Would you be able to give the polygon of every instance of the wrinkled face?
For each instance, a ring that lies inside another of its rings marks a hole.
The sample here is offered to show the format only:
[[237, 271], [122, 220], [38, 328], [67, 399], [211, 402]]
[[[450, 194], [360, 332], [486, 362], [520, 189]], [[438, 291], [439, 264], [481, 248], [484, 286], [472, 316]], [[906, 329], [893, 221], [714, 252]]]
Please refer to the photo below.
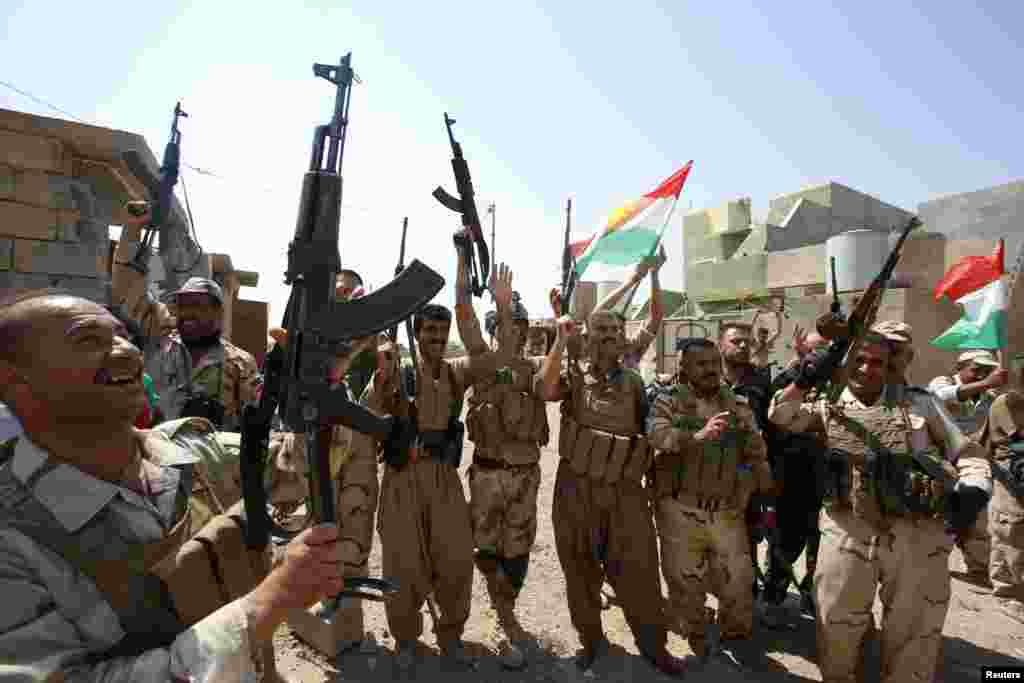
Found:
[[769, 337], [769, 330], [766, 328], [760, 327], [757, 332], [758, 339], [762, 344], [766, 343]]
[[144, 408], [146, 400], [142, 382], [143, 360], [141, 352], [127, 340], [125, 328], [105, 309], [89, 301], [70, 297], [54, 297], [38, 302], [25, 302], [34, 307], [30, 326], [25, 331], [26, 343], [22, 345], [24, 352], [8, 388], [21, 415], [34, 417], [52, 424], [107, 424], [133, 421]]
[[904, 381], [908, 369], [913, 359], [914, 355], [913, 347], [908, 343], [891, 342], [892, 348], [889, 358], [890, 377], [892, 382], [900, 382]]
[[177, 328], [181, 337], [185, 341], [195, 340], [217, 335], [221, 332], [223, 312], [221, 305], [209, 295], [198, 293], [177, 294], [176, 302]]
[[719, 349], [722, 357], [726, 363], [733, 364], [744, 364], [750, 362], [750, 353], [752, 342], [750, 331], [742, 328], [729, 328], [722, 337], [719, 343]]
[[358, 280], [349, 273], [341, 273], [337, 276], [336, 283], [336, 297], [340, 300], [345, 301], [349, 300], [354, 292], [361, 286]]
[[816, 332], [812, 332], [807, 335], [805, 342], [808, 349], [810, 352], [826, 349], [829, 345], [829, 341]]
[[625, 334], [621, 320], [613, 314], [601, 312], [591, 315], [587, 329], [587, 341], [588, 355], [595, 360], [602, 360], [609, 362], [622, 355], [625, 345]]
[[970, 361], [960, 369], [959, 374], [960, 381], [964, 384], [968, 384], [982, 381], [995, 369], [992, 365], [980, 364], [974, 361]]
[[[512, 321], [512, 336], [510, 340], [513, 344], [517, 352], [521, 352], [526, 344], [529, 327], [528, 321], [522, 320]], [[497, 329], [500, 336], [504, 334], [500, 322]]]
[[881, 344], [865, 343], [860, 348], [856, 356], [853, 360], [849, 380], [849, 386], [856, 395], [870, 399], [877, 397], [886, 382], [890, 366], [890, 353], [888, 348]]
[[423, 319], [419, 330], [416, 334], [417, 344], [424, 357], [434, 362], [443, 358], [448, 343], [451, 321]]
[[532, 327], [528, 329], [527, 338], [527, 354], [535, 356], [546, 354], [547, 340], [547, 334], [543, 327]]
[[690, 384], [696, 391], [702, 394], [709, 394], [718, 390], [721, 384], [722, 364], [721, 354], [718, 350], [713, 348], [692, 348], [682, 355], [683, 361], [682, 365], [684, 373]]

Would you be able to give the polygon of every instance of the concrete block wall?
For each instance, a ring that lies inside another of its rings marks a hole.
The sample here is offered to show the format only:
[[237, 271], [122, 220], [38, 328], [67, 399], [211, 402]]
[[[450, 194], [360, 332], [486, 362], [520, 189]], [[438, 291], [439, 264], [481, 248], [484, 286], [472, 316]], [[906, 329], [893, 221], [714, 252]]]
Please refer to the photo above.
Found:
[[109, 296], [109, 280], [107, 272], [109, 246], [104, 222], [95, 215], [95, 205], [91, 187], [75, 175], [79, 167], [72, 149], [59, 139], [0, 128], [0, 289], [27, 289], [50, 286], [62, 287], [105, 304]]

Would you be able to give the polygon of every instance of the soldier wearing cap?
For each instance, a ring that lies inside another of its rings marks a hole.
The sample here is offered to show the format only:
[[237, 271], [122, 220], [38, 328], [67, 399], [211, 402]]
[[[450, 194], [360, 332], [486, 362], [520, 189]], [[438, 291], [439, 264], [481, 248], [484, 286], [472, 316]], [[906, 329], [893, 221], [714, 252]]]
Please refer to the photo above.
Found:
[[818, 633], [818, 661], [824, 683], [850, 683], [863, 677], [863, 642], [873, 623], [872, 608], [877, 592], [883, 604], [881, 680], [932, 680], [936, 671], [950, 595], [948, 560], [955, 534], [964, 534], [990, 499], [991, 475], [983, 452], [974, 441], [949, 438], [939, 402], [927, 392], [901, 384], [913, 352], [895, 345], [910, 343], [910, 328], [901, 323], [884, 323], [872, 329], [849, 360], [847, 383], [837, 400], [807, 401], [807, 391], [831, 379], [847, 352], [841, 345], [806, 357], [796, 380], [775, 395], [768, 415], [781, 428], [796, 432], [820, 431], [828, 442], [822, 470], [825, 503], [821, 518], [822, 537], [813, 589]]
[[[975, 436], [987, 418], [1000, 389], [1007, 383], [1008, 372], [1002, 368], [992, 352], [987, 350], [970, 350], [959, 354], [952, 375], [936, 377], [927, 388], [941, 401], [961, 431], [968, 436]], [[989, 586], [989, 563], [991, 552], [988, 513], [983, 510], [974, 526], [965, 538], [959, 539], [957, 544], [962, 553], [970, 581], [981, 586]]]
[[1024, 391], [1024, 353], [1017, 353], [1012, 360], [1014, 387], [994, 400], [989, 416], [977, 437], [988, 453], [993, 471], [993, 495], [989, 511], [991, 543], [990, 577], [993, 595], [1001, 612], [1024, 626]]
[[145, 276], [128, 265], [139, 240], [140, 228], [149, 218], [149, 212], [140, 217], [133, 217], [125, 224], [114, 258], [112, 278], [113, 301], [143, 328], [147, 372], [153, 380], [164, 415], [169, 420], [190, 416], [206, 417], [222, 431], [238, 431], [242, 407], [257, 400], [260, 383], [259, 371], [254, 356], [222, 338], [224, 296], [222, 288], [211, 279], [190, 277], [182, 288], [173, 293], [177, 335], [162, 337], [161, 327], [167, 319], [146, 288]]
[[[510, 303], [487, 315], [487, 332], [497, 340], [498, 350], [510, 349], [503, 356], [508, 362], [490, 374], [477, 377], [468, 401], [466, 424], [469, 438], [474, 444], [473, 463], [469, 470], [470, 510], [474, 540], [476, 566], [485, 579], [489, 596], [497, 617], [495, 637], [503, 666], [516, 670], [526, 664], [524, 646], [528, 639], [515, 614], [515, 603], [524, 585], [537, 529], [536, 507], [541, 475], [539, 462], [542, 447], [548, 444], [549, 432], [546, 403], [539, 395], [539, 375], [542, 359], [525, 355], [530, 316], [514, 291]], [[467, 330], [463, 337], [470, 355], [486, 351], [481, 338]]]

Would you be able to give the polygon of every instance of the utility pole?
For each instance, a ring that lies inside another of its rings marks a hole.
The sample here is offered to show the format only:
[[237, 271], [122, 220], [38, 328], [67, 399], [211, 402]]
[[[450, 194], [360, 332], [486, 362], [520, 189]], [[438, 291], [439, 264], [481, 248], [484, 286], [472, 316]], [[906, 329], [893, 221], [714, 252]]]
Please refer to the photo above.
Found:
[[494, 202], [491, 202], [487, 208], [487, 212], [491, 217], [491, 263], [490, 272], [494, 273], [496, 265], [496, 232], [495, 228], [496, 220], [496, 206]]

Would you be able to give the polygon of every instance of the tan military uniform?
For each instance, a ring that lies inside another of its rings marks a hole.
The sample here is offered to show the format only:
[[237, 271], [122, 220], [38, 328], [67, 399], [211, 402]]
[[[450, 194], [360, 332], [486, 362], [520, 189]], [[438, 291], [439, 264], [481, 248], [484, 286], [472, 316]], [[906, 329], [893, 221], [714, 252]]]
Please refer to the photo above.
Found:
[[244, 611], [233, 600], [247, 594], [269, 570], [268, 552], [250, 552], [244, 544], [239, 507], [215, 481], [216, 475], [207, 465], [207, 455], [220, 453], [209, 422], [188, 418], [152, 431], [139, 431], [138, 486], [101, 481], [49, 458], [47, 453], [23, 437], [8, 445], [0, 472], [0, 571], [6, 578], [1, 596], [6, 607], [0, 619], [0, 660], [33, 665], [42, 675], [68, 666], [103, 667], [104, 675], [124, 679], [183, 680], [195, 676], [210, 680], [251, 680], [265, 669], [269, 680], [277, 680], [271, 645], [250, 644]]
[[[993, 585], [993, 595], [1004, 613], [1024, 625], [1024, 476], [1014, 478], [1024, 467], [1021, 463], [1024, 456], [1010, 451], [1010, 443], [1014, 437], [1019, 440], [1024, 432], [1024, 394], [1016, 390], [1007, 393], [995, 400], [989, 417], [980, 434], [981, 443], [987, 449], [993, 467], [993, 496], [990, 502], [990, 533], [992, 540], [992, 551], [990, 564], [990, 578]], [[1011, 488], [1016, 484], [1016, 492]]]
[[[781, 427], [795, 431], [824, 428], [830, 449], [842, 449], [848, 456], [827, 461], [826, 500], [821, 522], [822, 537], [814, 583], [819, 666], [825, 683], [853, 683], [862, 679], [862, 652], [865, 636], [873, 622], [872, 607], [877, 589], [883, 605], [881, 682], [892, 683], [910, 680], [931, 681], [936, 671], [950, 592], [948, 557], [954, 541], [943, 530], [942, 512], [948, 492], [943, 479], [934, 479], [915, 464], [911, 452], [930, 459], [950, 477], [989, 490], [989, 469], [976, 444], [970, 441], [953, 466], [942, 452], [945, 431], [931, 395], [917, 391], [898, 391], [889, 386], [886, 397], [870, 407], [860, 402], [847, 387], [833, 407], [822, 401], [811, 403], [781, 403], [777, 394], [770, 410], [770, 419]], [[870, 467], [869, 453], [887, 450], [895, 457], [885, 458], [885, 471]]]
[[[469, 615], [473, 572], [473, 539], [469, 509], [457, 470], [426, 448], [414, 448], [409, 463], [400, 470], [387, 464], [382, 478], [378, 524], [382, 545], [384, 576], [397, 580], [401, 589], [385, 604], [389, 626], [397, 641], [416, 641], [423, 632], [421, 609], [428, 596], [434, 594], [440, 613], [434, 627], [439, 644], [444, 649], [460, 640]], [[421, 358], [416, 384], [415, 406], [420, 432], [428, 439], [447, 430], [452, 416], [458, 417], [465, 392], [470, 385], [496, 373], [498, 355], [491, 352], [475, 353], [463, 362], [442, 361], [435, 374]], [[397, 375], [388, 386], [379, 386], [374, 377], [366, 393], [368, 407], [379, 414], [394, 414], [397, 409]], [[476, 314], [457, 310], [457, 316]]]
[[130, 261], [133, 255], [129, 250], [132, 245], [121, 243], [114, 257], [112, 299], [127, 315], [141, 326], [146, 341], [144, 345], [145, 371], [150, 375], [159, 397], [161, 411], [167, 421], [179, 418], [190, 393], [218, 398], [224, 407], [225, 423], [220, 427], [227, 431], [238, 431], [241, 413], [244, 406], [257, 400], [261, 380], [258, 366], [251, 354], [225, 340], [208, 351], [196, 363], [177, 334], [162, 336], [161, 327], [163, 323], [159, 302], [155, 301], [147, 291], [144, 277], [123, 263]]
[[[655, 511], [661, 547], [662, 570], [669, 588], [669, 617], [697, 654], [703, 656], [706, 619], [705, 596], [711, 572], [720, 580], [715, 587], [719, 600], [719, 619], [722, 639], [745, 639], [751, 636], [753, 619], [752, 571], [745, 511], [754, 492], [773, 493], [773, 484], [765, 446], [747, 402], [723, 384], [714, 398], [699, 397], [688, 385], [682, 384], [658, 396], [648, 423], [648, 439], [657, 451], [654, 482]], [[735, 416], [734, 426], [717, 442], [699, 443], [692, 438], [714, 415], [727, 410]]]
[[[998, 395], [997, 391], [989, 390], [977, 398], [964, 401], [957, 400], [956, 390], [962, 383], [958, 375], [937, 377], [929, 383], [928, 390], [942, 400], [947, 411], [964, 435], [974, 439], [987, 418], [993, 402]], [[987, 578], [989, 573], [989, 562], [991, 550], [988, 512], [986, 508], [979, 514], [977, 522], [957, 544], [961, 552], [969, 574], [976, 577]]]
[[[338, 425], [334, 430], [330, 455], [330, 470], [336, 493], [336, 511], [339, 534], [338, 549], [344, 577], [368, 577], [368, 558], [372, 548], [374, 518], [377, 506], [379, 489], [377, 452], [372, 438]], [[274, 432], [268, 450], [272, 465], [266, 470], [270, 480], [265, 483], [277, 522], [296, 532], [308, 522], [306, 515], [294, 514], [304, 511], [309, 493], [304, 445], [305, 439], [303, 434]], [[364, 617], [361, 601], [345, 600], [331, 620], [336, 649], [327, 654], [334, 654], [360, 641], [364, 634]]]
[[641, 653], [653, 657], [665, 649], [666, 633], [658, 568], [657, 546], [647, 493], [641, 483], [654, 458], [644, 433], [644, 387], [639, 375], [621, 367], [608, 376], [599, 376], [570, 362], [561, 379], [562, 416], [559, 440], [560, 461], [555, 486], [552, 517], [558, 555], [564, 573], [571, 619], [585, 648], [597, 647], [603, 638], [600, 591], [605, 577], [614, 589]]

